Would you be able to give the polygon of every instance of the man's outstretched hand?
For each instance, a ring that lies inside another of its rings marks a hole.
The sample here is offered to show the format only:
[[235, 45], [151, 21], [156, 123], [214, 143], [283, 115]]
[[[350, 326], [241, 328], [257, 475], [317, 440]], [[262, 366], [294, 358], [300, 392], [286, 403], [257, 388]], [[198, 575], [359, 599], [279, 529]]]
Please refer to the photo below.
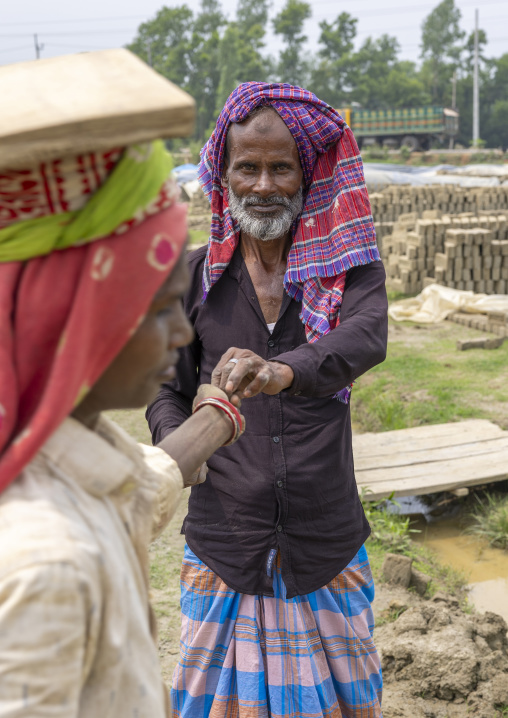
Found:
[[243, 399], [250, 398], [260, 393], [274, 395], [291, 386], [294, 378], [293, 370], [287, 365], [273, 361], [266, 361], [251, 351], [232, 347], [226, 351], [212, 373], [211, 383], [226, 392], [230, 397], [230, 401], [235, 404]]

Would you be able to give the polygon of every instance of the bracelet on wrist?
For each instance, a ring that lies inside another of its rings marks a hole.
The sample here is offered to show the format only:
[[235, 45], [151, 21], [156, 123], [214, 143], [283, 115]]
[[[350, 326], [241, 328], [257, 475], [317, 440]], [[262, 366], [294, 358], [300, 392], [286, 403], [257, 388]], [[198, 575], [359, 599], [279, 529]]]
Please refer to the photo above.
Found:
[[232, 433], [230, 439], [221, 446], [228, 446], [236, 442], [240, 437], [243, 432], [243, 426], [241, 416], [236, 407], [228, 401], [219, 397], [208, 397], [199, 401], [193, 409], [193, 414], [203, 407], [206, 406], [212, 406], [222, 411], [227, 416], [231, 423], [232, 427]]

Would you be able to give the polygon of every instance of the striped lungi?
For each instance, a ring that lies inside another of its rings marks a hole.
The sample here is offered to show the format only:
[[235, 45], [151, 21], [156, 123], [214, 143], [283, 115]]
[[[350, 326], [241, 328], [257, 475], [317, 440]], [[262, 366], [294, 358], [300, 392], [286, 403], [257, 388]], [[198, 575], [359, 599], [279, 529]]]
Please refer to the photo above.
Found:
[[377, 718], [381, 716], [381, 672], [379, 658], [373, 643], [373, 616], [371, 608], [374, 587], [366, 551], [364, 546], [345, 569], [326, 586], [310, 594], [287, 599], [278, 560], [273, 568], [274, 597], [245, 595], [231, 589], [186, 546], [181, 575], [182, 632], [180, 658], [173, 677], [172, 701], [174, 718], [322, 718]]

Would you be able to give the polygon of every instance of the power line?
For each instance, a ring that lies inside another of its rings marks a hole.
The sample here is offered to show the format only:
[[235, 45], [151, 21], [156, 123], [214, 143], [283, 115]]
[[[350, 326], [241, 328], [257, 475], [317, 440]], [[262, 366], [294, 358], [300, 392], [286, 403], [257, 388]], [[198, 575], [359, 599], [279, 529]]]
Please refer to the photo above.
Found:
[[[44, 31], [44, 37], [60, 36], [64, 36], [66, 37], [71, 36], [94, 35], [101, 35], [120, 34], [136, 32], [137, 28], [133, 29], [131, 28], [127, 29], [96, 30], [84, 31], [53, 32]], [[25, 33], [7, 34], [1, 33], [0, 37], [26, 37], [33, 34], [31, 33]]]
[[[3, 22], [2, 26], [36, 25], [69, 24], [88, 22], [121, 21], [126, 20], [147, 20], [147, 15], [131, 15], [127, 16], [113, 16], [103, 17], [81, 18], [46, 20], [48, 19], [27, 21]], [[384, 15], [391, 12], [407, 12], [408, 6], [389, 6], [380, 11], [374, 12], [369, 11], [369, 16], [378, 15]], [[432, 9], [435, 5], [434, 0], [430, 0], [425, 4], [410, 7], [412, 11]], [[482, 9], [490, 5], [506, 4], [506, 0], [482, 0]], [[335, 5], [335, 0], [313, 0], [312, 5]], [[478, 0], [462, 0], [459, 6], [473, 7], [478, 4]], [[370, 0], [356, 0], [356, 4], [363, 2], [367, 2]]]
[[32, 46], [28, 46], [24, 45], [26, 46], [19, 46], [12, 48], [5, 48], [0, 50], [0, 53], [19, 52], [17, 51], [26, 50], [33, 50]]
[[96, 49], [98, 50], [111, 49], [111, 45], [104, 44], [99, 46], [100, 45], [91, 45], [87, 43], [81, 45], [74, 43], [75, 44], [57, 43], [52, 42], [47, 44], [47, 48], [55, 48], [53, 47], [72, 49], [76, 50], [77, 48]]
[[98, 22], [134, 19], [145, 19], [147, 15], [136, 15], [134, 16], [120, 16], [89, 18], [78, 18], [66, 20], [42, 20], [2, 23], [3, 26], [26, 25], [30, 25], [55, 24], [81, 23], [84, 22]]

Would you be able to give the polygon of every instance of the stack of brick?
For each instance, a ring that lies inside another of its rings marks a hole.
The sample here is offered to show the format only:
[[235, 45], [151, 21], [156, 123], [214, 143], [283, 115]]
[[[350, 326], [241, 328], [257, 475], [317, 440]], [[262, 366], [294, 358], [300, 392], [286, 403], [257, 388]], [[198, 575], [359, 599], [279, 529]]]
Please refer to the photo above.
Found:
[[462, 187], [455, 185], [427, 185], [423, 186], [405, 185], [391, 185], [378, 192], [370, 193], [372, 212], [377, 228], [382, 237], [389, 232], [391, 224], [398, 221], [400, 215], [415, 212], [418, 217], [422, 217], [425, 210], [438, 210], [443, 214], [458, 214], [466, 212], [478, 215], [482, 212], [486, 212], [491, 215], [500, 210], [505, 212], [508, 207], [508, 186], [482, 187]]
[[474, 314], [463, 312], [457, 312], [448, 316], [447, 319], [453, 322], [476, 329], [483, 332], [489, 332], [497, 335], [501, 337], [508, 338], [508, 314], [503, 312], [490, 312], [486, 315], [482, 314]]
[[[433, 277], [437, 283], [458, 289], [473, 291], [477, 293], [498, 294], [506, 294], [508, 287], [508, 239], [504, 239], [506, 232], [502, 232], [503, 239], [494, 239], [502, 233], [481, 226], [468, 229], [448, 229], [446, 233], [444, 252], [435, 254], [435, 269]], [[507, 221], [502, 217], [505, 226]]]
[[210, 205], [206, 196], [201, 189], [194, 192], [190, 200], [188, 210], [188, 220], [187, 220], [189, 229], [205, 231], [209, 231], [211, 222], [211, 212]]
[[508, 290], [508, 232], [506, 216], [499, 214], [492, 216], [486, 214], [478, 217], [470, 213], [458, 216], [445, 216], [438, 218], [438, 211], [424, 211], [421, 219], [416, 218], [416, 213], [402, 215], [394, 226], [392, 234], [383, 238], [382, 253], [385, 262], [389, 283], [392, 288], [406, 294], [418, 293], [426, 285], [435, 282], [454, 288], [478, 292], [505, 294]]

